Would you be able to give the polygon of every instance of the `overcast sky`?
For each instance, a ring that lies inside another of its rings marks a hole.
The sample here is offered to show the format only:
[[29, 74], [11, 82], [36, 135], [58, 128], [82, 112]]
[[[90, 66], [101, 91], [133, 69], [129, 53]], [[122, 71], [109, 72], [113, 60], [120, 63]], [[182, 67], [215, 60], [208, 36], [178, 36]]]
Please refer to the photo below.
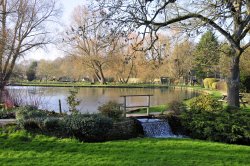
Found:
[[[29, 59], [40, 60], [40, 59], [53, 60], [57, 58], [58, 57], [62, 57], [63, 55], [63, 53], [61, 51], [57, 50], [56, 46], [52, 45], [48, 45], [46, 51], [39, 49], [40, 50], [35, 50], [30, 53], [26, 56], [25, 55], [25, 59]], [[62, 16], [60, 20], [60, 22], [61, 22], [67, 26], [68, 25], [69, 25], [72, 13], [75, 7], [76, 7], [79, 5], [83, 5], [85, 0], [57, 0], [57, 2], [62, 8]], [[57, 24], [56, 27], [56, 29], [58, 29], [62, 28], [61, 25]], [[22, 58], [21, 61], [23, 60]]]

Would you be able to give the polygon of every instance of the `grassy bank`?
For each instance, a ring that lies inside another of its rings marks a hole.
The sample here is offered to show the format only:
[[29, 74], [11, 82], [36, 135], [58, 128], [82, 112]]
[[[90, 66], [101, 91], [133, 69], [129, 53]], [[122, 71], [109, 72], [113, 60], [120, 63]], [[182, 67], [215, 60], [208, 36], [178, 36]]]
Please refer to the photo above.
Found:
[[116, 141], [100, 143], [83, 143], [70, 139], [60, 139], [39, 135], [35, 136], [23, 131], [22, 131], [11, 134], [0, 134], [0, 157], [1, 165], [84, 165], [120, 165], [144, 165], [142, 166], [151, 165], [169, 165], [203, 165], [249, 165], [250, 161], [249, 155], [250, 153], [250, 147], [246, 146], [232, 145], [193, 140], [189, 139], [161, 139], [141, 138], [124, 141]]
[[159, 88], [164, 88], [168, 87], [168, 85], [154, 84], [129, 84], [113, 83], [101, 84], [97, 83], [95, 84], [80, 82], [59, 82], [55, 81], [51, 82], [39, 82], [36, 81], [32, 82], [22, 82], [10, 84], [13, 86], [34, 86], [51, 87], [98, 87], [115, 88], [156, 88], [161, 87]]

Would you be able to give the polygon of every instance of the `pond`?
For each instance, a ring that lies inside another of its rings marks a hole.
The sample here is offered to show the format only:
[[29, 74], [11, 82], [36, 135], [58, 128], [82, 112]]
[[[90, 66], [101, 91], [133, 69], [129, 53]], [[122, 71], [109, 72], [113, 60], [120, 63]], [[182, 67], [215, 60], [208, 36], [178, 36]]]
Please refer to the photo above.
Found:
[[[198, 95], [199, 92], [185, 89], [161, 88], [103, 88], [87, 87], [83, 87], [78, 89], [77, 100], [78, 98], [81, 102], [78, 108], [83, 114], [87, 112], [92, 113], [97, 112], [98, 107], [109, 101], [116, 101], [122, 104], [123, 99], [121, 95], [145, 95], [152, 94], [150, 105], [152, 106], [156, 105], [167, 104], [175, 100], [179, 101], [193, 97]], [[73, 88], [65, 87], [37, 87], [15, 86], [8, 86], [7, 88], [11, 96], [19, 103], [23, 105], [37, 105], [40, 109], [44, 109], [52, 111], [59, 112], [59, 99], [61, 100], [62, 110], [67, 112], [68, 110], [67, 98], [69, 95], [69, 90]], [[147, 98], [143, 97], [132, 97], [127, 100], [128, 105], [145, 105], [147, 102]]]

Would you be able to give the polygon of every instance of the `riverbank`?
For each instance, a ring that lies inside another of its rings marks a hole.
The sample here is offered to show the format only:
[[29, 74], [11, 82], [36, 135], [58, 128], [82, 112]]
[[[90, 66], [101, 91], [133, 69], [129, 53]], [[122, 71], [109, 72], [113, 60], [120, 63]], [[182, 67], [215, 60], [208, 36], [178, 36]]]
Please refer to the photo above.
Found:
[[135, 84], [126, 84], [116, 83], [98, 84], [99, 83], [94, 84], [81, 82], [40, 82], [35, 81], [37, 82], [22, 82], [9, 84], [8, 86], [28, 86], [47, 87], [88, 87], [86, 88], [91, 87], [96, 88], [94, 87], [107, 88], [166, 88], [181, 89], [196, 90], [202, 93], [206, 93], [210, 94], [212, 93], [213, 95], [220, 96], [223, 94], [227, 93], [225, 92], [214, 90], [206, 89], [200, 86], [194, 86], [178, 85], [174, 85], [154, 84], [139, 84], [141, 83]]
[[117, 84], [113, 83], [103, 84], [95, 84], [79, 82], [43, 82], [22, 82], [18, 83], [14, 83], [7, 85], [10, 86], [28, 86], [53, 87], [93, 87], [110, 88], [166, 88], [170, 87], [168, 85], [154, 84]]

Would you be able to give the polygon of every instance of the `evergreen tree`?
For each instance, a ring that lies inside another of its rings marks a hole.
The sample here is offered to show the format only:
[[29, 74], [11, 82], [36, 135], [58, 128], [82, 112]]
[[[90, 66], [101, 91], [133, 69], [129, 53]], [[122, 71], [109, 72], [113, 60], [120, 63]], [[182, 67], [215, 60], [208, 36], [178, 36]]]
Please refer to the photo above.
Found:
[[196, 73], [197, 71], [197, 76], [201, 78], [209, 77], [213, 76], [214, 78], [214, 74], [217, 72], [217, 68], [219, 61], [220, 56], [219, 55], [219, 45], [216, 37], [212, 31], [208, 31], [202, 36], [199, 42], [196, 47], [195, 54], [195, 58], [194, 62]]
[[30, 81], [34, 81], [32, 80], [36, 79], [36, 71], [37, 65], [38, 65], [36, 61], [34, 61], [34, 63], [33, 61], [26, 72], [27, 80]]

